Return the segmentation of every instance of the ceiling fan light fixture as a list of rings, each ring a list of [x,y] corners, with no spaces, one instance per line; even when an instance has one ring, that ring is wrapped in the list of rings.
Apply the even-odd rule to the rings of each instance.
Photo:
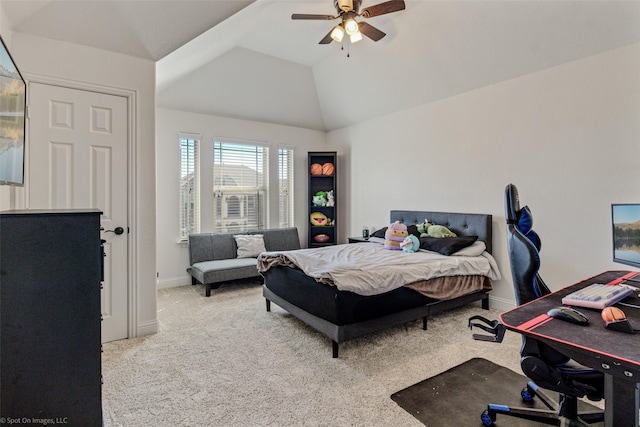
[[[349,18],[344,21],[344,27],[347,34],[351,36],[352,35],[358,32],[359,32],[359,27],[357,22],[353,18]]]
[[[341,25],[336,25],[333,29],[331,33],[331,38],[335,41],[339,43],[341,42],[344,36],[344,30]]]
[[[354,9],[353,2],[353,0],[338,0],[334,3],[337,7],[337,8],[346,12],[350,11]]]
[[[355,20],[359,17],[365,19],[400,11],[405,9],[405,0],[386,0],[381,3],[361,9],[362,0],[332,0],[338,15],[314,14],[303,13],[301,14],[295,13],[290,16],[294,20],[338,20],[339,24],[333,27],[318,43],[322,45],[330,44],[333,40],[342,44],[345,34],[350,36],[351,43],[354,43],[366,37],[376,42],[386,36],[384,32],[364,21],[359,22]]]

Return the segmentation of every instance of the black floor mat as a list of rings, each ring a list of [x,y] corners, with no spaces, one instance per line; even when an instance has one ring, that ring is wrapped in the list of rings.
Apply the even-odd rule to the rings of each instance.
[[[468,427],[483,426],[480,417],[488,403],[522,407],[546,408],[535,398],[532,406],[525,404],[520,397],[520,392],[527,383],[527,378],[504,367],[495,364],[485,359],[475,358],[435,376],[395,393],[391,397],[396,403],[428,427],[439,427],[460,426]],[[514,427],[522,426],[529,427],[545,425],[538,422],[519,419],[499,414],[494,425]],[[596,407],[579,401],[580,410],[597,411]],[[557,393],[547,392],[555,400],[559,399]],[[603,426],[602,422],[592,426]]]

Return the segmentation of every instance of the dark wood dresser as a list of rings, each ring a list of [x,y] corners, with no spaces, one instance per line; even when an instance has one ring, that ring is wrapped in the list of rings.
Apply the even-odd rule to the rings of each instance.
[[[101,315],[100,294],[103,258],[100,239],[100,210],[15,210],[0,212],[0,416],[6,423],[35,424],[64,424],[68,426],[102,426],[101,332]]]

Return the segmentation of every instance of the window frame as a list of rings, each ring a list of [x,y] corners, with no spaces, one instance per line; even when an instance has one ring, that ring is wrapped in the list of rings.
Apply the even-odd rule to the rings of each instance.
[[[278,225],[280,228],[293,227],[295,223],[294,208],[294,194],[295,188],[294,184],[295,162],[295,148],[290,146],[280,145],[278,147],[277,165],[278,183]],[[283,163],[286,163],[286,172],[283,167]]]
[[[269,187],[270,176],[269,171],[270,155],[269,144],[252,141],[233,140],[226,138],[214,138],[212,142],[213,158],[212,170],[213,184],[212,228],[214,232],[241,232],[250,229],[260,229],[269,228],[269,210],[271,194]],[[231,209],[231,202],[238,201],[237,212]]]
[[[262,225],[263,229],[276,228],[281,228],[287,224],[295,226],[294,209],[296,188],[294,177],[295,147],[290,145],[284,145],[270,142],[214,136],[206,136],[193,132],[179,132],[180,136],[198,139],[198,171],[197,175],[198,195],[198,207],[196,212],[198,216],[198,223],[197,233],[224,232],[214,228],[215,215],[214,208],[214,141],[250,145],[254,146],[258,145],[268,149],[268,157],[266,161],[269,173],[266,179],[265,207],[266,217]],[[290,217],[281,221],[280,208],[281,197],[280,190],[280,150],[290,150],[291,168],[288,174],[291,178],[288,210]],[[178,238],[178,243],[185,243],[189,236]],[[177,222],[177,232],[180,236],[181,218]],[[180,202],[180,196],[177,197],[178,209]],[[177,174],[181,174],[179,165]]]
[[[184,242],[188,241],[189,235],[200,232],[200,201],[201,197],[200,172],[200,162],[201,134],[178,133],[178,141],[180,152],[180,159],[178,207],[179,211],[178,226],[178,242]],[[185,176],[193,175],[192,182],[193,184],[189,191],[191,203],[185,204]],[[188,222],[190,226],[185,226],[185,217],[193,220]],[[185,148],[189,154],[192,149],[194,151],[185,158]]]

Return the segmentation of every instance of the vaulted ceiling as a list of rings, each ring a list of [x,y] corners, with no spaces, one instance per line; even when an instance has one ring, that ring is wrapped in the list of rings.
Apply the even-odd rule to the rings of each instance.
[[[369,23],[388,35],[376,43],[367,38],[355,44],[317,44],[337,22],[333,21],[292,21],[291,13],[336,14],[332,0],[203,0],[144,0],[140,1],[64,0],[35,1],[0,0],[0,5],[14,31],[86,45],[157,61],[157,105],[162,107],[328,131],[445,98],[640,41],[640,1],[444,1],[406,0],[406,10],[368,19]],[[363,8],[382,2],[377,0],[363,0]]]

